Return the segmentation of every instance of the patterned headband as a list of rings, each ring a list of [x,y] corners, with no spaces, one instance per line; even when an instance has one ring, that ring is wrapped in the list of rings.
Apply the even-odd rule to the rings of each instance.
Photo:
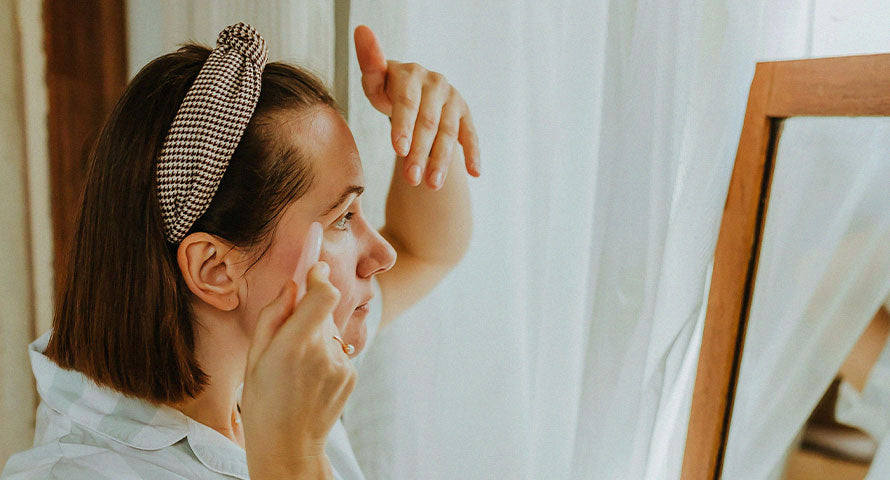
[[[265,41],[251,25],[239,23],[225,28],[219,35],[216,46],[205,62],[179,108],[163,144],[157,166],[158,195],[164,223],[165,236],[170,243],[179,243],[198,218],[207,210],[256,106],[260,93],[262,74],[267,58]]]

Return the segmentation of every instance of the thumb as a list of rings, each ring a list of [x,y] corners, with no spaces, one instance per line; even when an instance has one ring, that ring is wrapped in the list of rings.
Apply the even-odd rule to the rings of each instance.
[[[372,30],[364,25],[359,25],[354,32],[354,39],[356,54],[362,74],[362,86],[367,97],[375,108],[381,105],[390,103],[385,91],[387,64],[378,40]]]
[[[253,335],[248,353],[247,368],[249,372],[265,351],[281,325],[293,312],[296,290],[296,285],[291,281],[287,281],[276,298],[261,310]]]

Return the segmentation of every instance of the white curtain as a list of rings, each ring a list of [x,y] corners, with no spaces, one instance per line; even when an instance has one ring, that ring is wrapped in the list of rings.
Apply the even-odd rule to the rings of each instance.
[[[388,58],[417,62],[446,74],[471,105],[482,145],[483,177],[471,182],[476,233],[468,256],[435,292],[381,334],[367,356],[344,418],[359,460],[369,479],[570,479],[667,479],[679,476],[701,327],[703,297],[758,46],[760,2],[679,0],[514,2],[392,0],[381,2],[352,2],[351,27],[364,22],[377,32]],[[358,142],[371,192],[381,192],[390,178],[393,159],[387,121],[366,105],[354,57],[350,62],[350,123]],[[382,198],[369,209],[382,221]]]
[[[764,52],[796,56],[813,51],[812,5],[828,0],[616,0],[535,2],[402,0],[361,1],[128,0],[131,72],[188,38],[212,44],[220,28],[235,21],[253,22],[269,41],[271,58],[295,61],[316,70],[330,85],[334,79],[334,36],[349,36],[357,23],[369,24],[381,39],[387,57],[416,62],[446,74],[471,104],[482,141],[483,178],[471,181],[476,234],[469,255],[436,292],[382,333],[366,359],[358,386],[347,407],[346,421],[356,453],[369,478],[537,478],[670,479],[679,475],[703,314],[703,297],[755,57]],[[393,162],[387,121],[369,106],[361,91],[357,63],[350,43],[348,118],[362,153],[368,187],[365,201],[372,219],[380,226]],[[351,3],[349,32],[334,31],[334,10]]]
[[[780,140],[743,355],[723,473],[726,480],[776,478],[782,473],[782,458],[855,343],[890,292],[890,118],[794,118],[786,121]]]
[[[196,41],[213,47],[220,31],[228,25],[239,22],[246,22],[257,28],[267,42],[270,61],[285,61],[295,63],[313,70],[330,86],[334,80],[334,1],[265,0],[261,1],[241,0],[127,0],[128,57],[130,77],[134,76],[144,65],[160,55],[174,51],[179,45],[188,41]]]

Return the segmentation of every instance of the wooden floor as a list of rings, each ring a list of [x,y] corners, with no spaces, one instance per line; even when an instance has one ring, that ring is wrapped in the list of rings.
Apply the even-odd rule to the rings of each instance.
[[[860,463],[852,463],[839,460],[816,453],[810,450],[804,450],[798,449],[790,458],[785,480],[860,480],[865,478],[868,472],[868,465]]]

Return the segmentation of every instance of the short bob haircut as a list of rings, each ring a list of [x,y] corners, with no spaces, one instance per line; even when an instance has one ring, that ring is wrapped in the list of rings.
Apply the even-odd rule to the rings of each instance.
[[[176,51],[153,60],[135,76],[110,114],[91,153],[82,204],[64,273],[64,286],[57,299],[51,339],[45,354],[63,368],[77,370],[101,385],[156,403],[174,403],[199,394],[209,380],[194,356],[194,318],[190,307],[192,298],[176,263],[176,247],[165,239],[156,183],[157,161],[163,140],[183,99],[211,51],[207,47],[189,43]],[[275,125],[314,106],[327,106],[340,111],[328,90],[316,76],[301,68],[277,62],[265,66],[258,104],[208,209],[188,232],[208,232],[261,257],[265,252],[283,209],[308,191],[313,181],[311,164],[304,154],[282,142]]]

